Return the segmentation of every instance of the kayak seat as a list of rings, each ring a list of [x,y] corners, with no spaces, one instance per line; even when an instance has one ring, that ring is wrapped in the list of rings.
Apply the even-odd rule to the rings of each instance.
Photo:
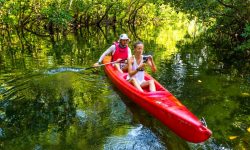
[[[123,77],[126,81],[128,74],[128,73],[123,73]]]

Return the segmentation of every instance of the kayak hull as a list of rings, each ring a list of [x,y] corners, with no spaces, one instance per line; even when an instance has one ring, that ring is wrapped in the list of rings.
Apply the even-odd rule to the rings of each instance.
[[[154,80],[156,87],[157,92],[149,92],[148,89],[144,89],[144,93],[138,90],[131,84],[126,80],[127,73],[121,73],[116,70],[112,65],[105,65],[104,69],[106,74],[111,80],[114,85],[125,95],[160,121],[175,133],[182,138],[190,142],[197,143],[206,141],[210,137],[212,133],[207,127],[203,125],[201,121],[193,114],[176,98],[158,82],[153,78],[149,74],[145,73],[145,80]],[[111,57],[106,56],[103,63],[107,63],[111,61]]]

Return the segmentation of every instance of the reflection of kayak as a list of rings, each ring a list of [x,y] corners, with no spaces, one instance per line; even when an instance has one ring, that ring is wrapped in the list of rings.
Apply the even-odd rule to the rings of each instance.
[[[149,92],[148,89],[144,89],[144,92],[141,92],[134,87],[133,85],[126,81],[127,73],[120,73],[111,65],[105,65],[105,71],[107,75],[119,90],[128,97],[159,120],[174,132],[181,137],[186,140],[195,143],[203,142],[211,136],[212,132],[193,114],[182,104],[167,90],[159,83],[155,79],[155,83],[157,91],[155,92]],[[109,63],[111,59],[110,56],[106,56],[102,63]],[[145,72],[145,80],[154,79]]]

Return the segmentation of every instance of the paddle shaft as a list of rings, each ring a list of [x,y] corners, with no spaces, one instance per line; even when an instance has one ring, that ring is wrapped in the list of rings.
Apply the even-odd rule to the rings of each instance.
[[[82,69],[85,70],[91,69],[103,66],[110,64],[118,63],[122,63],[120,62],[125,60],[120,60],[119,62],[115,61],[107,63],[101,64],[97,66],[93,66],[86,68]]]

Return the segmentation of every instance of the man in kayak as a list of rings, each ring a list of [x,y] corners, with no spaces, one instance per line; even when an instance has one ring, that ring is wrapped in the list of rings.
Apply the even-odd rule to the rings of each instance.
[[[102,54],[97,63],[94,64],[94,67],[98,67],[101,63],[105,56],[111,53],[112,53],[112,60],[110,61],[115,62],[113,61],[119,62],[115,64],[116,69],[120,72],[123,73],[124,69],[125,71],[127,67],[126,67],[125,63],[118,63],[122,60],[126,60],[132,56],[131,51],[132,50],[128,47],[128,43],[130,40],[127,35],[128,34],[121,34],[119,37],[119,38],[118,42],[114,42],[112,46],[111,46]]]
[[[134,44],[134,56],[130,57],[128,60],[128,73],[127,80],[132,83],[135,87],[141,91],[143,91],[143,89],[141,88],[148,87],[149,85],[149,89],[151,92],[156,91],[154,80],[149,80],[145,81],[144,78],[144,68],[149,65],[154,73],[157,69],[154,63],[153,58],[151,55],[145,56],[143,56],[144,44],[140,41],[139,41]]]

